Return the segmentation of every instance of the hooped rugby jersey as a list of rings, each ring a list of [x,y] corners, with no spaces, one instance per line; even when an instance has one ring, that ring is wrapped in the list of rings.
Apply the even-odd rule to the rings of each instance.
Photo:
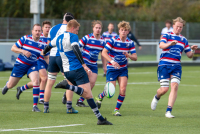
[[[92,32],[91,34],[89,34],[83,37],[79,42],[79,46],[82,47],[83,47],[82,55],[84,60],[85,64],[95,66],[97,66],[97,62],[99,53],[102,51],[105,45],[105,41],[103,37],[101,35],[100,39],[96,39],[94,35],[93,34]]]
[[[136,51],[135,47],[134,42],[127,37],[125,41],[126,42],[122,42],[122,41],[119,36],[115,36],[111,38],[107,43],[105,47],[109,52],[109,54],[110,58],[116,62],[120,65],[120,69],[128,68],[127,67],[127,59],[125,55],[123,54],[124,52],[131,53],[131,54],[136,53]],[[109,62],[108,61],[107,68],[108,69],[115,69],[111,63]],[[117,68],[116,70],[118,70]]]
[[[82,68],[82,66],[78,59],[74,53],[72,47],[74,45],[79,45],[79,40],[77,35],[69,32],[64,32],[64,34],[62,34],[53,39],[49,44],[51,47],[56,47],[57,45],[58,50],[60,53],[62,59],[62,63],[64,72],[66,72],[74,70],[81,68]]]
[[[64,33],[66,30],[67,24],[60,24],[53,26],[50,30],[48,36],[48,41],[52,41],[55,37],[60,35]],[[50,52],[50,56],[60,56],[60,54],[57,48],[58,47],[53,47],[55,48],[52,48]]]
[[[36,63],[39,58],[40,55],[42,50],[45,47],[46,43],[41,40],[40,40],[36,42],[34,40],[32,37],[32,35],[26,35],[22,37],[14,44],[17,46],[17,47],[30,52],[31,54],[32,55],[28,58],[24,55],[23,54],[19,54],[18,58],[16,59],[16,63],[20,63],[28,65],[32,65]]]
[[[180,65],[181,61],[181,57],[183,50],[186,53],[190,51],[191,51],[190,47],[189,47],[187,39],[183,36],[181,35],[177,35],[172,32],[169,33],[164,35],[163,36],[161,40],[160,39],[160,44],[161,42],[168,43],[169,43],[173,41],[173,40],[177,40],[179,42],[176,45],[170,46],[167,48],[162,50],[162,52],[160,56],[160,60],[158,66],[165,65],[170,65],[175,64]]]
[[[106,42],[112,38],[112,37],[117,36],[117,33],[113,32],[111,34],[107,31],[102,34],[102,35],[104,38]]]
[[[45,47],[46,47],[48,39],[48,37],[45,37],[43,33],[42,33],[40,37],[40,41],[41,40],[46,43]],[[40,55],[39,60],[40,61],[47,63],[44,61],[44,56],[43,55]],[[45,56],[46,56],[50,54],[49,51]]]

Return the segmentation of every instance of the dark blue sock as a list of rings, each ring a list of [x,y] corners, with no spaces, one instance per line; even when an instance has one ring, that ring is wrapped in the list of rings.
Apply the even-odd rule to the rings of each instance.
[[[45,110],[47,108],[49,108],[49,102],[44,102],[44,106]]]
[[[87,100],[88,103],[91,108],[96,116],[99,120],[103,121],[104,119],[100,112],[99,111],[97,106],[96,103],[95,103],[93,98],[91,98]]]
[[[157,97],[157,93],[155,96],[155,97],[157,100],[161,99]]]
[[[171,112],[172,111],[172,107],[170,106],[168,106],[166,110],[166,112],[169,111]]]
[[[67,102],[66,106],[68,110],[72,108],[72,101],[67,101]]]
[[[67,85],[66,88],[67,89],[71,90],[72,91],[81,96],[83,94],[84,90],[83,88],[76,86],[71,85]]]

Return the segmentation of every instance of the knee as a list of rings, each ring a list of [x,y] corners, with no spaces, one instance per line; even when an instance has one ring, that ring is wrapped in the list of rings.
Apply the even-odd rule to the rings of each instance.
[[[161,87],[162,93],[163,94],[165,94],[169,89],[169,87]]]
[[[172,91],[176,91],[177,93],[178,89],[178,86],[179,84],[175,82],[171,83],[171,89]]]
[[[91,91],[89,91],[85,90],[82,96],[86,99],[94,98],[93,97]]]
[[[47,81],[47,76],[43,76],[42,78],[41,76],[41,81],[42,83],[46,83]]]
[[[33,85],[39,85],[39,79],[35,79],[32,81]]]

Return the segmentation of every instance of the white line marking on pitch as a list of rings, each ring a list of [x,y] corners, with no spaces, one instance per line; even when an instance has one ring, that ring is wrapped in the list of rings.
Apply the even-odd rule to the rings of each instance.
[[[25,131],[37,129],[51,128],[57,128],[66,127],[73,126],[86,125],[84,124],[69,124],[71,125],[66,125],[54,126],[40,127],[33,128],[29,128],[15,129],[1,129],[0,131],[24,131],[25,129]]]

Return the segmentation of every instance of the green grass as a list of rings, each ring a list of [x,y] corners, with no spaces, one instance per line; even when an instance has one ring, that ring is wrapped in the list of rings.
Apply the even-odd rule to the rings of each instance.
[[[112,116],[111,114],[115,107],[119,91],[119,87],[117,86],[115,95],[112,99],[104,98],[100,112],[100,113],[115,125],[109,126],[100,126],[96,125],[97,119],[90,108],[80,108],[75,106],[76,100],[80,97],[74,93],[73,104],[74,108],[80,112],[75,115],[66,114],[66,106],[61,103],[61,99],[63,95],[64,90],[60,89],[52,89],[52,94],[50,102],[50,113],[46,114],[41,112],[39,113],[32,112],[32,90],[30,89],[22,93],[19,101],[15,98],[17,86],[26,84],[30,80],[24,77],[15,88],[9,90],[6,95],[1,95],[0,100],[0,133],[7,134],[23,134],[62,133],[84,133],[89,134],[93,133],[95,134],[99,133],[128,134],[136,133],[134,134],[189,134],[187,133],[196,134],[200,133],[200,113],[199,115],[200,107],[200,101],[199,97],[200,93],[200,83],[199,85],[200,74],[199,67],[183,67],[182,81],[179,87],[178,96],[177,100],[173,108],[172,114],[177,118],[171,119],[166,118],[164,114],[167,106],[169,92],[161,98],[155,111],[150,110],[150,104],[153,97],[156,93],[156,91],[159,87],[159,83],[157,81],[156,67],[142,67],[138,68],[129,68],[129,78],[125,100],[120,110],[121,117]],[[96,96],[103,90],[105,83],[105,77],[102,77],[102,69],[99,69],[99,75],[95,86],[93,90],[93,95]],[[11,72],[0,72],[0,87],[3,87],[8,79]],[[60,127],[61,128],[43,128],[39,129],[38,127],[69,125],[70,124],[84,124],[84,125]],[[60,75],[59,75],[56,83],[64,78]],[[39,109],[43,110],[43,106],[39,104]],[[36,129],[24,129],[22,128],[38,128]],[[14,130],[1,131],[7,129],[12,129]],[[17,130],[15,129],[23,129],[23,131]]]

